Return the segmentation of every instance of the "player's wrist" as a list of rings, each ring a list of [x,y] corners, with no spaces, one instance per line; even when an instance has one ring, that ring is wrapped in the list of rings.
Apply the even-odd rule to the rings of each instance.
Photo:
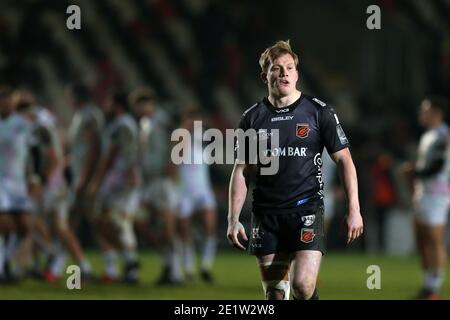
[[[348,211],[348,215],[351,216],[360,216],[360,210],[359,206],[357,207],[349,207]]]
[[[238,223],[239,223],[239,217],[234,215],[230,216],[228,218],[228,224],[230,225],[234,225]]]

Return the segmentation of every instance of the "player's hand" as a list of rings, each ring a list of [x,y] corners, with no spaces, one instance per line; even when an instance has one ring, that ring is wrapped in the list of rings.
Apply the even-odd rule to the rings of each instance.
[[[246,241],[248,241],[245,230],[244,226],[238,221],[234,221],[236,222],[230,222],[228,225],[227,233],[227,237],[231,245],[235,247],[245,251],[247,249],[240,243],[239,239],[239,235]]]
[[[363,222],[361,214],[359,212],[351,212],[345,217],[345,221],[347,232],[347,244],[351,243],[352,242],[363,234]]]

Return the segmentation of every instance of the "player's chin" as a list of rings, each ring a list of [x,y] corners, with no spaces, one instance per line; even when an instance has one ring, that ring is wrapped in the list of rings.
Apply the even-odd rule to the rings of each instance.
[[[280,96],[289,96],[293,91],[294,90],[290,87],[286,86],[279,86],[278,89]]]

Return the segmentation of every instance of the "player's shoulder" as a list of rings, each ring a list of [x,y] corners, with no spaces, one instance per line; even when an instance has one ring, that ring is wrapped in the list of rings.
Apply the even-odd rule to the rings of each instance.
[[[315,107],[320,110],[326,109],[331,107],[329,103],[325,102],[322,98],[318,98],[318,97],[302,93],[304,99],[310,103]]]
[[[260,102],[257,102],[252,105],[243,112],[242,117],[243,118],[249,117],[260,109],[260,108],[262,101],[258,101]]]

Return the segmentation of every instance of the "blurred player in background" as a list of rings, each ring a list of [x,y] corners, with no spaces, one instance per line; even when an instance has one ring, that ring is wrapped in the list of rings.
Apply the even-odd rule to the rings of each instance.
[[[256,177],[252,215],[252,230],[248,248],[251,254],[256,256],[260,270],[265,299],[289,300],[291,286],[294,300],[315,300],[319,298],[316,288],[321,259],[324,253],[323,200],[323,185],[321,169],[322,163],[321,156],[324,146],[337,165],[342,175],[348,202],[348,213],[346,217],[347,243],[351,242],[363,234],[363,224],[360,212],[356,171],[348,148],[349,144],[333,108],[318,99],[307,96],[296,88],[298,77],[298,58],[287,41],[279,41],[263,52],[260,59],[261,77],[268,90],[268,97],[244,112],[239,126],[244,132],[254,128],[258,133],[258,138],[262,137],[261,133],[270,134],[274,128],[279,130],[279,149],[267,149],[268,155],[279,158],[279,170],[273,175],[261,175],[260,164],[254,170]],[[235,247],[245,250],[238,237],[247,240],[244,227],[238,220],[247,194],[246,168],[250,165],[248,157],[240,152],[238,148],[246,147],[237,145],[238,156],[230,180],[230,188],[227,237]]]
[[[33,94],[26,90],[20,90],[17,95],[17,111],[27,116],[32,123],[32,144],[35,151],[36,165],[42,190],[34,198],[38,217],[35,220],[35,224],[44,220],[51,230],[46,237],[50,237],[51,245],[46,249],[48,257],[46,269],[43,274],[45,280],[49,282],[57,281],[61,276],[66,261],[65,248],[69,252],[76,264],[80,266],[84,279],[89,278],[92,272],[91,265],[85,257],[80,244],[74,232],[69,224],[68,192],[64,174],[64,159],[63,150],[57,127],[56,118],[48,109],[36,105]],[[42,232],[44,226],[38,226]]]
[[[155,242],[155,238],[159,238],[156,244],[162,255],[162,271],[157,284],[181,284],[181,273],[179,260],[175,249],[177,245],[176,236],[176,212],[179,201],[179,196],[177,184],[177,173],[169,157],[170,138],[168,133],[170,122],[167,114],[157,105],[155,93],[151,88],[142,87],[134,90],[129,96],[129,102],[134,114],[139,122],[139,159],[142,172],[143,182],[140,193],[141,208],[136,220],[136,228],[148,243]],[[149,228],[152,221],[156,224],[156,228]]]
[[[27,119],[15,112],[12,99],[13,93],[11,88],[4,86],[0,86],[0,283],[16,280],[16,273],[23,272],[30,257],[32,244],[32,220],[30,212],[31,204],[28,193],[28,186],[31,134],[31,124]],[[16,256],[22,258],[17,267],[12,265]]]
[[[425,98],[420,106],[419,117],[419,122],[426,130],[421,137],[418,149],[418,155],[414,170],[415,178],[413,202],[414,204],[416,235],[417,245],[421,258],[423,273],[423,286],[416,298],[421,299],[440,299],[439,292],[443,283],[447,257],[445,239],[445,233],[450,205],[450,132],[449,127],[444,121],[445,110],[447,103],[442,97]]]
[[[113,96],[111,105],[105,112],[109,121],[103,135],[102,152],[98,168],[93,177],[89,186],[89,195],[98,202],[98,212],[95,220],[98,232],[98,238],[105,260],[105,272],[103,278],[104,282],[113,282],[119,280],[119,274],[116,261],[118,249],[122,253],[125,264],[123,281],[127,283],[136,283],[139,279],[139,267],[136,237],[134,231],[134,217],[136,213],[139,201],[138,187],[140,182],[140,176],[138,170],[138,130],[136,122],[129,111],[126,94],[118,93]]]
[[[191,153],[190,164],[183,163],[178,166],[180,181],[180,208],[178,212],[179,218],[179,222],[180,236],[182,244],[182,254],[184,271],[186,280],[191,281],[194,279],[195,265],[194,238],[192,221],[196,215],[201,219],[202,235],[200,236],[201,246],[201,256],[200,275],[203,280],[210,283],[214,282],[211,271],[215,258],[217,247],[216,231],[217,225],[217,220],[216,201],[210,180],[209,167],[204,161],[203,156],[203,147],[201,137],[199,141],[195,141],[194,128],[194,121],[201,121],[202,117],[198,108],[189,108],[182,114],[181,127],[191,131],[192,140],[189,140]],[[194,163],[194,159],[201,159],[201,163]]]
[[[101,137],[104,124],[104,118],[100,109],[91,102],[91,97],[89,89],[84,84],[75,83],[68,88],[68,96],[69,104],[76,110],[69,129],[69,157],[71,193],[71,217],[76,228],[81,217],[87,218],[88,222],[90,219],[90,204],[87,198],[87,187],[98,167],[98,153],[101,148]]]

